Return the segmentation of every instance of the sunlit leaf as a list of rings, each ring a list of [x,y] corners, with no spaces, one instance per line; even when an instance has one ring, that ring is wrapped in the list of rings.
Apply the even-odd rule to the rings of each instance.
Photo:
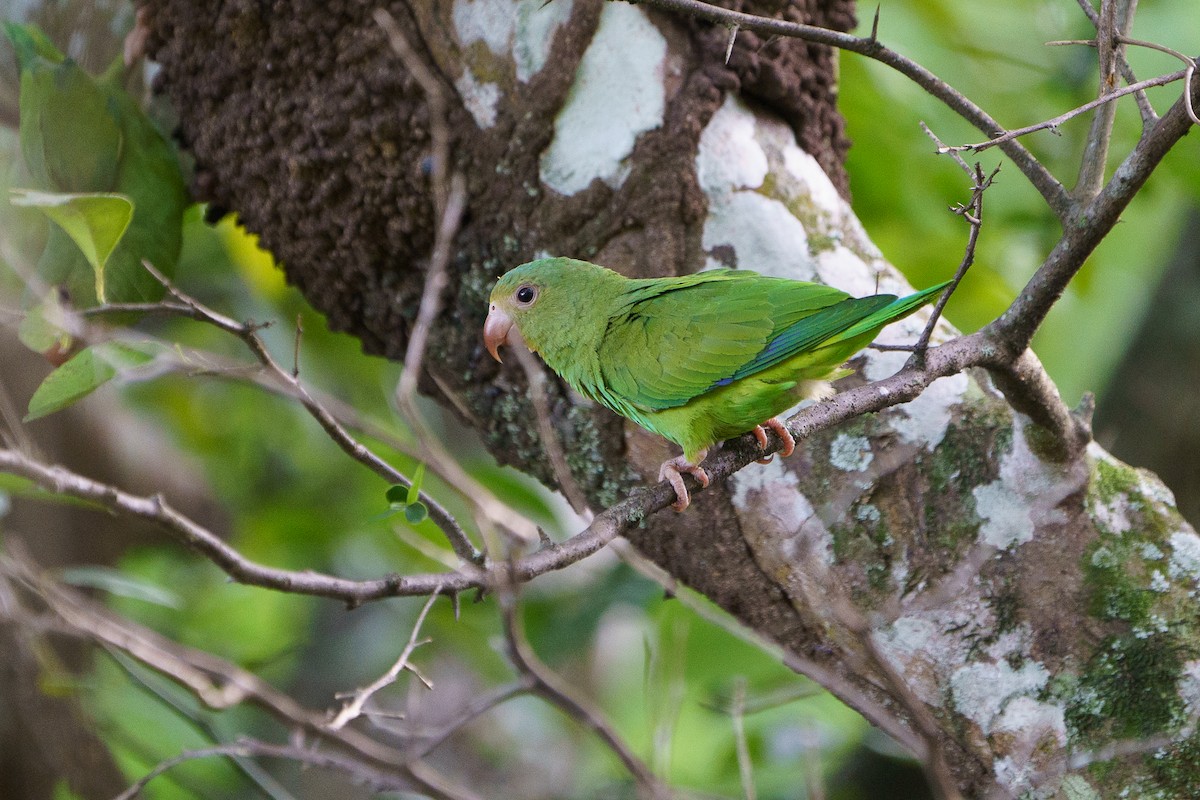
[[[13,189],[11,201],[14,205],[39,209],[65,232],[81,250],[95,272],[96,293],[101,302],[105,302],[104,268],[128,227],[133,215],[133,202],[128,196],[114,193],[55,193],[18,189]]]

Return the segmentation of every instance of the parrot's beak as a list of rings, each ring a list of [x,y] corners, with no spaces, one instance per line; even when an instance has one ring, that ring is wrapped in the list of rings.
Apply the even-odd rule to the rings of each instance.
[[[490,309],[483,330],[483,335],[486,348],[495,360],[502,361],[498,351],[499,347],[506,343],[509,334],[514,324],[512,319],[502,310],[493,304]]]

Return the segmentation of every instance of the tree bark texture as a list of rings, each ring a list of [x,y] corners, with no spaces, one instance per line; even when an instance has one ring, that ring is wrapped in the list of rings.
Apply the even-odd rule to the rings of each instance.
[[[723,486],[699,494],[687,514],[657,514],[630,538],[653,560],[798,657],[824,669],[852,705],[876,704],[911,729],[915,702],[932,712],[939,747],[964,792],[1041,796],[1184,796],[1200,783],[1194,722],[1200,707],[1200,652],[1195,604],[1200,585],[1200,537],[1182,521],[1162,483],[1093,447],[1065,463],[1045,431],[1009,407],[982,373],[941,379],[915,401],[812,437],[788,461],[746,468]],[[905,289],[849,211],[843,160],[848,144],[836,107],[836,56],[825,47],[740,33],[725,64],[729,30],[620,3],[585,0],[448,0],[384,4],[445,88],[454,165],[468,178],[468,209],[421,385],[480,433],[495,456],[552,484],[520,367],[491,361],[479,335],[491,283],[508,268],[546,253],[586,258],[633,276],[674,275],[720,264],[828,283],[856,294]],[[291,280],[337,329],[359,336],[367,351],[400,359],[419,303],[434,227],[429,181],[430,105],[370,16],[377,4],[351,0],[266,5],[246,0],[216,4],[155,0],[151,54],[163,66],[160,83],[179,113],[179,137],[197,159],[195,190],[218,209],[234,210],[278,257]],[[552,416],[575,478],[598,506],[654,475],[668,451],[662,442],[553,384]],[[742,3],[743,10],[844,30],[854,25],[853,6],[841,0]],[[1153,737],[1177,738],[1155,753],[1108,760],[1103,770],[1065,762],[1066,755]],[[855,360],[857,381],[886,377],[904,362],[904,353],[871,351]],[[883,341],[912,341],[923,326],[920,315],[885,330]]]

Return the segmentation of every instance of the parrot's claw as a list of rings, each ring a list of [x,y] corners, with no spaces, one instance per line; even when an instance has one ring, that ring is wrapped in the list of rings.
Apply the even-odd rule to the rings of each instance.
[[[679,456],[663,463],[660,469],[659,480],[666,480],[670,482],[676,493],[676,502],[671,505],[676,512],[683,512],[690,504],[689,494],[683,482],[682,473],[686,472],[696,478],[701,487],[707,487],[710,482],[707,472],[697,464],[689,463],[684,456]],[[697,461],[703,461],[707,451],[703,451],[698,454]]]
[[[769,428],[779,436],[783,443],[779,453],[783,457],[788,457],[794,452],[796,443],[794,438],[784,423],[777,418],[772,418],[759,425],[755,426],[753,433],[761,448],[764,449],[769,445],[764,427]],[[773,459],[769,454],[766,458],[758,459],[758,463],[767,464]]]

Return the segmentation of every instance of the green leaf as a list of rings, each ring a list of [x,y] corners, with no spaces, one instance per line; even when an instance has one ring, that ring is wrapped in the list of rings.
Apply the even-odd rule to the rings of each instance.
[[[407,498],[408,488],[397,484],[389,487],[386,492],[386,498],[390,504],[401,506],[406,505],[408,501]]]
[[[60,576],[65,583],[81,587],[98,589],[113,595],[131,598],[174,609],[183,608],[182,598],[177,594],[159,586],[136,579],[119,570],[97,566],[84,566],[65,569]]]
[[[63,314],[58,302],[58,293],[50,291],[43,302],[30,310],[20,324],[18,330],[18,338],[23,344],[36,353],[44,353],[55,349],[65,351],[70,346],[71,337],[62,327]]]
[[[132,200],[126,195],[111,193],[55,193],[18,189],[13,189],[11,201],[13,205],[36,208],[41,211],[62,229],[77,245],[93,268],[95,275],[96,295],[101,302],[105,302],[104,268],[109,258],[128,228],[133,215],[134,206]]]
[[[418,501],[407,505],[405,509],[405,515],[406,519],[410,524],[415,525],[424,521],[428,516],[428,512],[426,506],[422,503]]]
[[[417,503],[425,474],[425,465],[423,462],[418,464],[411,484],[407,492],[406,501],[409,504]]]
[[[71,405],[111,379],[122,369],[147,363],[153,357],[130,346],[114,342],[109,342],[84,349],[48,375],[32,396],[24,422],[32,421]]]

